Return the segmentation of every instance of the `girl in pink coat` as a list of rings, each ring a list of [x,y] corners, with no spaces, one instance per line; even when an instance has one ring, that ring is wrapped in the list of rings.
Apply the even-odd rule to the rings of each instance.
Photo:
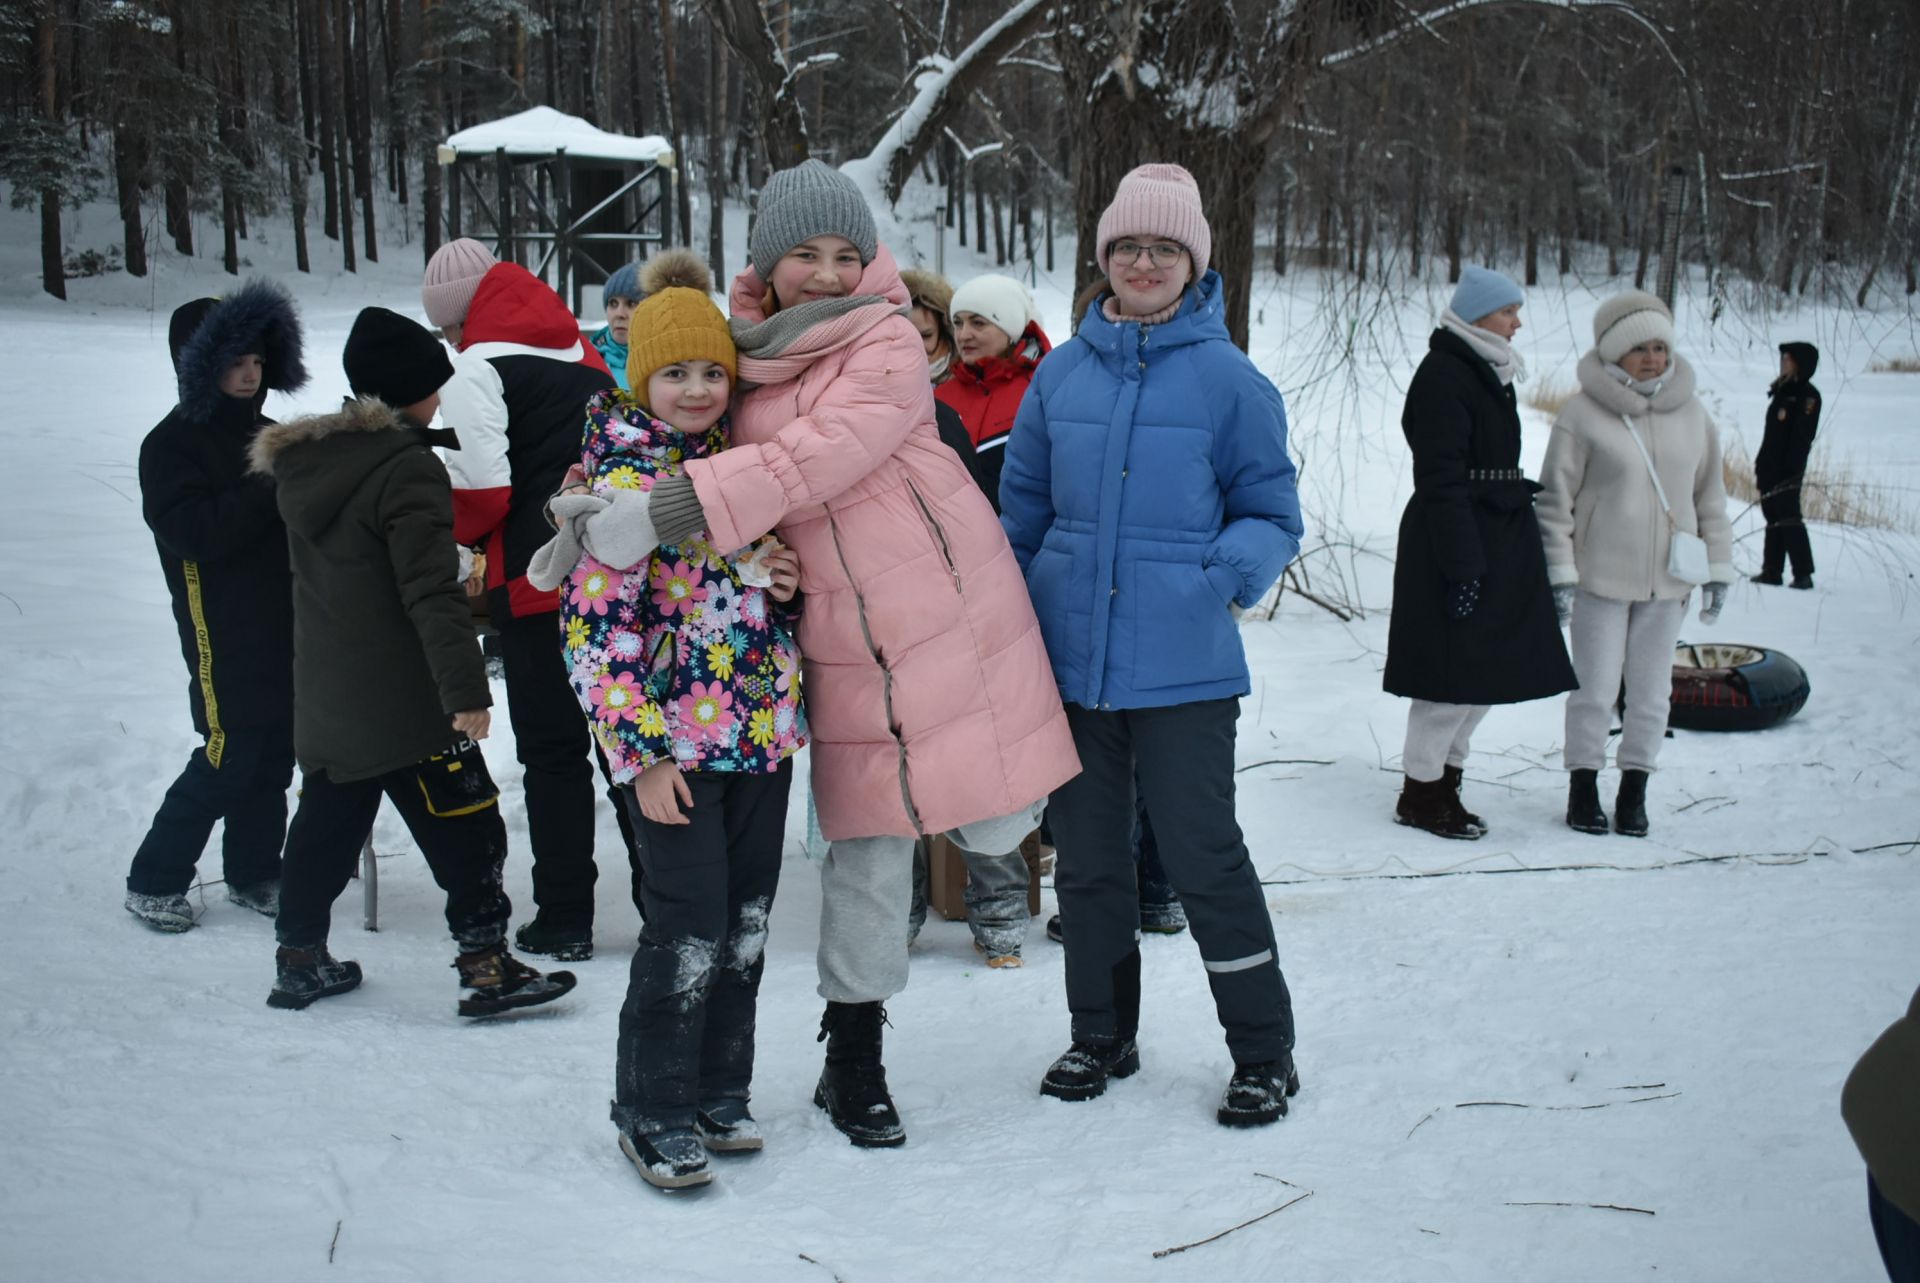
[[[995,856],[1012,851],[1035,826],[1043,799],[1080,769],[1045,649],[1018,565],[990,505],[954,453],[938,440],[923,344],[907,313],[910,297],[853,181],[816,160],[773,175],[763,190],[750,246],[752,266],[735,280],[730,301],[742,389],[733,416],[733,446],[650,490],[649,515],[664,544],[706,529],[714,547],[738,549],[772,530],[799,555],[806,610],[798,625],[812,741],[812,781],[822,829],[828,840],[818,958],[827,1064],[814,1099],[857,1146],[893,1146],[905,1140],[881,1065],[883,1001],[905,986],[913,846],[917,835],[946,832],[962,849]]]

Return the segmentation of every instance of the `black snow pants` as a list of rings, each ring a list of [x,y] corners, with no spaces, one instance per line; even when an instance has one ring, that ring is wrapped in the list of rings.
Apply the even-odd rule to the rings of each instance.
[[[685,825],[658,824],[644,818],[632,789],[624,790],[639,841],[645,916],[619,1021],[613,1120],[620,1128],[647,1134],[692,1126],[695,1110],[749,1097],[754,1057],[757,996],[763,970],[768,918],[778,883],[792,770],[790,760],[771,773],[687,772],[684,776],[694,802]]]
[[[1135,773],[1152,819],[1161,863],[1184,908],[1204,964],[1228,1048],[1237,1063],[1271,1061],[1291,1052],[1295,1041],[1291,1001],[1277,958],[1273,922],[1235,815],[1233,757],[1238,699],[1223,699],[1156,708],[1096,712],[1069,702],[1066,711],[1083,771],[1051,795],[1048,817],[1058,851],[1055,880],[1064,940],[1067,989],[1073,1037],[1105,1039],[1133,1034],[1138,1012],[1127,992],[1138,985],[1138,882],[1131,850]]]
[[[291,726],[281,731],[225,732],[217,764],[209,758],[207,745],[195,749],[183,771],[168,790],[132,862],[126,889],[139,894],[170,895],[185,892],[192,883],[196,865],[216,822],[223,821],[223,877],[229,886],[246,886],[278,878],[286,829],[286,793],[295,767]]]

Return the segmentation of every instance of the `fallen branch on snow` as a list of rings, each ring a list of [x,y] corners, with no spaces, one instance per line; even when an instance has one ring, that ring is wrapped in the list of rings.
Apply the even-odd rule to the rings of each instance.
[[[1192,1242],[1154,1251],[1152,1255],[1155,1260],[1183,1252],[1218,1240],[1236,1231],[1258,1223],[1314,1195],[1310,1189],[1283,1204],[1246,1221],[1203,1239]]]
[[[797,1254],[800,1259],[826,1270],[832,1275],[835,1283],[845,1283],[842,1277],[830,1267],[803,1252]]]
[[[1610,1204],[1565,1202],[1557,1201],[1530,1201],[1518,1202],[1510,1201],[1503,1204],[1507,1206],[1520,1206],[1524,1207],[1537,1206],[1584,1208],[1599,1210],[1613,1210],[1655,1216],[1656,1211],[1632,1206]]]

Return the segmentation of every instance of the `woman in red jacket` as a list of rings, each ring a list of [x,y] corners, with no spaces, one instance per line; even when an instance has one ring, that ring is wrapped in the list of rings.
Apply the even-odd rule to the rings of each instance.
[[[1007,437],[1038,362],[1052,346],[1034,318],[1033,300],[1021,282],[999,275],[980,276],[955,290],[948,312],[958,353],[949,378],[935,389],[936,399],[958,412],[974,445],[977,458],[975,472],[997,513],[999,477]]]

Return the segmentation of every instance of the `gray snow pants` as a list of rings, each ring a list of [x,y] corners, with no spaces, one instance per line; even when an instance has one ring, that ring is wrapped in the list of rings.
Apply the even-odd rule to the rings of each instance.
[[[1615,754],[1617,767],[1653,772],[1667,727],[1671,700],[1673,653],[1690,598],[1622,601],[1593,594],[1582,588],[1576,594],[1571,620],[1572,657],[1579,688],[1569,694],[1566,706],[1564,764],[1568,770],[1604,768],[1612,710],[1625,681],[1626,694],[1621,738]]]
[[[1239,700],[1224,699],[1157,708],[1095,712],[1070,702],[1065,709],[1084,770],[1052,795],[1048,821],[1057,848],[1055,887],[1060,906],[1073,1037],[1107,1039],[1133,1033],[1139,1013],[1121,1011],[1130,983],[1137,986],[1139,905],[1131,842],[1136,767],[1166,874],[1184,907],[1202,959],[1229,1049],[1237,1063],[1272,1061],[1291,1053],[1295,1039],[1290,997],[1279,964],[1270,912],[1234,812],[1234,746]]]
[[[961,853],[969,873],[964,895],[968,925],[975,940],[988,955],[1019,954],[1031,919],[1028,907],[1029,870],[1019,849],[991,856],[962,848]],[[928,840],[915,842],[909,938],[917,937],[927,915]]]
[[[909,837],[883,836],[833,841],[821,867],[822,899],[818,952],[818,994],[830,1002],[853,1003],[883,1001],[905,987],[908,970],[909,915],[911,906],[915,840]],[[1026,879],[1017,847],[1038,824],[1043,799],[1005,816],[974,822],[948,831],[946,836],[965,852],[1004,855],[1010,851],[1022,867],[1022,912]]]

